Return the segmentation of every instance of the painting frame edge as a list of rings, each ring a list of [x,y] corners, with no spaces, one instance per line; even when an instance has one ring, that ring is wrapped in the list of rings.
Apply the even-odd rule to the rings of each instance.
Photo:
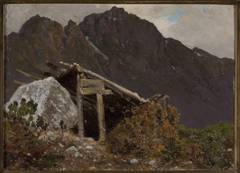
[[[234,147],[235,149],[234,154],[235,168],[230,170],[213,170],[209,169],[189,170],[168,170],[150,171],[153,172],[158,172],[163,173],[167,172],[176,173],[182,172],[187,173],[240,173],[240,0],[1,0],[0,3],[1,7],[0,12],[0,33],[1,31],[0,40],[0,47],[1,45],[0,54],[0,107],[0,169],[0,173],[14,173],[27,172],[31,173],[36,171],[22,171],[18,170],[10,171],[4,170],[4,124],[3,120],[4,114],[4,104],[5,96],[4,92],[5,86],[5,55],[4,51],[5,47],[4,45],[5,41],[4,38],[5,28],[4,17],[5,11],[4,6],[7,4],[41,4],[46,3],[50,4],[67,3],[69,4],[74,3],[79,4],[84,3],[91,4],[95,3],[104,4],[159,4],[203,4],[230,5],[234,6],[234,55],[235,63],[234,86]],[[124,172],[120,170],[112,170],[110,171],[37,171],[40,172],[69,172],[73,173],[84,172]],[[134,170],[134,172],[150,172],[146,171]],[[123,171],[126,172],[132,172],[130,171]]]

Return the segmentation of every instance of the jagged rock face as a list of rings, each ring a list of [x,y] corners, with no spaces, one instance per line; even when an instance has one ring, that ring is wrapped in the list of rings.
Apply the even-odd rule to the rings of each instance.
[[[227,59],[220,59],[200,49],[196,48],[192,50],[188,48],[178,41],[170,38],[164,38],[158,31],[154,25],[133,15],[128,13],[122,9],[117,8],[113,8],[105,13],[91,15],[86,17],[80,26],[85,35],[109,57],[110,57],[108,69],[110,78],[129,88],[138,92],[146,97],[159,93],[163,93],[169,95],[173,104],[175,104],[182,114],[182,122],[190,126],[202,126],[206,124],[221,121],[231,121],[233,118],[233,82],[234,64],[233,60]]]
[[[50,77],[43,80],[35,81],[31,83],[22,86],[17,89],[13,95],[10,100],[6,105],[6,107],[15,101],[20,103],[21,99],[32,100],[38,104],[34,119],[37,120],[36,116],[42,116],[48,123],[50,128],[60,128],[60,121],[63,120],[67,128],[72,128],[76,125],[78,121],[77,116],[77,109],[75,105],[71,99],[70,95],[67,90],[60,85],[54,78]]]
[[[18,34],[10,34],[7,38],[7,87],[8,97],[14,91],[13,79],[18,79],[22,81],[28,81],[29,79],[15,72],[15,68],[19,68],[31,73],[38,74],[42,73],[39,69],[43,70],[47,69],[44,60],[56,62],[60,59],[67,62],[76,62],[81,64],[82,66],[102,75],[127,88],[137,92],[144,97],[149,97],[158,93],[162,94],[166,94],[170,96],[170,102],[176,106],[182,115],[181,120],[184,124],[193,127],[201,127],[221,121],[227,121],[229,122],[233,120],[233,85],[234,61],[226,58],[221,59],[198,48],[190,49],[178,41],[171,38],[165,38],[152,23],[139,18],[135,15],[127,13],[124,9],[113,7],[112,9],[100,14],[92,14],[88,16],[79,24],[69,21],[68,25],[63,28],[60,24],[43,17],[36,16],[32,18],[26,23]],[[31,23],[38,24],[33,26]]]

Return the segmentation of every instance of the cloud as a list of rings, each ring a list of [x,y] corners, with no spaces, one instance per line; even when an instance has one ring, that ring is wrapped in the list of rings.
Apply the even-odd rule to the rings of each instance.
[[[234,23],[233,6],[221,5],[176,5],[158,4],[153,5],[139,4],[119,4],[115,6],[122,7],[130,13],[133,13],[155,24],[159,31],[166,37],[171,37],[179,40],[189,47],[199,47],[210,52],[220,57],[234,57]],[[12,32],[18,32],[24,22],[34,15],[38,14],[41,16],[45,16],[57,21],[63,25],[67,25],[69,18],[78,23],[82,21],[84,17],[92,13],[100,13],[109,9],[114,5],[110,4],[36,4],[11,4],[6,6],[6,33],[8,34]]]

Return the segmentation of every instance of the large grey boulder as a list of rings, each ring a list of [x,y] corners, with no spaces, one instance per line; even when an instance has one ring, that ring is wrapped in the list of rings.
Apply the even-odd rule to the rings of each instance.
[[[6,104],[6,108],[12,103],[16,100],[20,104],[21,99],[32,100],[38,104],[36,113],[33,118],[35,121],[37,118],[37,116],[43,116],[49,125],[50,128],[60,128],[60,121],[63,120],[67,128],[71,128],[78,123],[77,112],[77,108],[71,99],[70,95],[67,90],[60,85],[53,77],[49,77],[42,80],[35,81],[29,84],[23,85],[18,88],[10,99],[10,101]]]

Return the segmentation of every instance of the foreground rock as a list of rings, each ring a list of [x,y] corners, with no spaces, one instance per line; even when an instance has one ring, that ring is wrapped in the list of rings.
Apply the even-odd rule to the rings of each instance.
[[[47,123],[48,123],[50,128],[60,128],[60,121],[63,120],[67,128],[72,128],[77,122],[77,109],[70,97],[70,95],[67,90],[60,85],[54,78],[50,77],[45,79],[33,82],[22,86],[17,89],[13,95],[10,100],[6,105],[6,107],[15,101],[20,103],[21,99],[32,100],[37,104],[37,110],[33,118],[35,121],[37,118],[37,116],[42,116]]]

